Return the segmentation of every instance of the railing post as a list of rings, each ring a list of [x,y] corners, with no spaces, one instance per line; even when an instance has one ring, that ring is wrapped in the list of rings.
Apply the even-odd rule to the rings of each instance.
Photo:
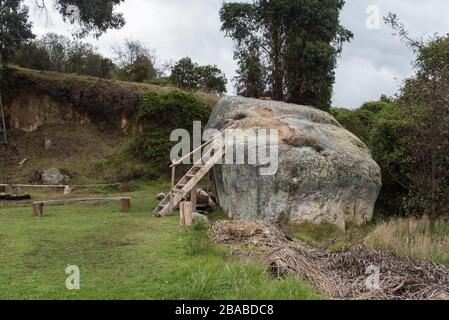
[[[192,189],[191,191],[190,200],[192,208],[193,211],[196,212],[197,202],[197,197],[198,187],[195,185]]]
[[[174,197],[175,197],[173,189],[174,189],[175,185],[176,167],[176,165],[175,164],[172,168],[171,184],[170,197],[170,212],[171,214],[174,210]]]

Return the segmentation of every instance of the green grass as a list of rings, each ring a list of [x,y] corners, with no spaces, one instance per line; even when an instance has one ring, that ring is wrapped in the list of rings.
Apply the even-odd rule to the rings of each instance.
[[[240,260],[231,255],[228,247],[209,244],[204,226],[198,226],[188,229],[179,227],[179,217],[155,218],[150,214],[156,203],[155,194],[167,188],[167,183],[158,182],[143,186],[141,190],[128,194],[132,197],[133,207],[129,213],[119,212],[117,204],[82,204],[46,207],[44,218],[32,218],[30,205],[10,205],[0,207],[0,299],[320,299],[308,284],[299,279],[290,278],[280,281],[273,278],[264,270],[264,266],[255,262]],[[81,275],[81,290],[70,291],[65,288],[66,275],[65,270],[68,265],[78,265]]]
[[[374,224],[369,224],[361,226],[351,225],[348,226],[348,230],[344,231],[334,225],[326,223],[318,224],[306,223],[295,225],[290,225],[286,227],[286,232],[292,236],[309,244],[314,246],[325,247],[331,250],[338,250],[344,247],[351,247],[355,245],[363,244],[365,238],[373,228]]]

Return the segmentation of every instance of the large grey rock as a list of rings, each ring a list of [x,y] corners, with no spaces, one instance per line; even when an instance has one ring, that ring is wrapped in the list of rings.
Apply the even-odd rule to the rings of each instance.
[[[42,180],[42,182],[46,185],[59,185],[63,184],[69,180],[69,177],[61,173],[61,171],[55,168],[53,168],[43,172],[41,176]]]
[[[381,170],[373,159],[369,150],[358,138],[344,128],[328,113],[309,107],[290,104],[237,97],[225,97],[220,100],[214,109],[207,127],[221,130],[238,121],[241,128],[270,128],[279,130],[278,146],[279,150],[279,167],[276,174],[264,176],[260,174],[260,168],[256,165],[215,165],[213,172],[220,204],[230,217],[245,219],[262,219],[273,222],[286,219],[293,223],[306,221],[315,223],[328,222],[344,228],[349,221],[359,225],[372,219],[374,206],[381,187]]]

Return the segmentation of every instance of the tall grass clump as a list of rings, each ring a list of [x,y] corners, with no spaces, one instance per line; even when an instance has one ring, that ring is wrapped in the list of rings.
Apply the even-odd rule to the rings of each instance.
[[[449,266],[449,222],[442,220],[437,221],[433,230],[431,230],[429,220],[426,216],[420,219],[408,218],[394,219],[380,223],[374,229],[365,239],[365,243],[370,249],[379,250],[385,250],[401,256],[408,256],[421,259],[432,260]]]

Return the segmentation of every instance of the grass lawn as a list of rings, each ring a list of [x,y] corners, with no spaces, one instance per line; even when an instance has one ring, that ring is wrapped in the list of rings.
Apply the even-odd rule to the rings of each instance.
[[[185,229],[179,226],[179,217],[154,218],[151,213],[156,204],[155,195],[168,187],[164,183],[158,182],[143,186],[139,191],[128,193],[132,197],[133,209],[128,213],[119,212],[118,204],[73,204],[62,206],[46,207],[44,218],[32,218],[31,205],[0,205],[0,299],[320,299],[319,295],[313,292],[310,285],[299,279],[288,278],[282,281],[274,279],[264,271],[264,266],[255,262],[239,260],[231,255],[228,247],[212,245],[207,240],[207,232],[202,228]],[[78,265],[81,276],[81,290],[68,291],[65,286],[67,275],[65,271],[68,265]]]

